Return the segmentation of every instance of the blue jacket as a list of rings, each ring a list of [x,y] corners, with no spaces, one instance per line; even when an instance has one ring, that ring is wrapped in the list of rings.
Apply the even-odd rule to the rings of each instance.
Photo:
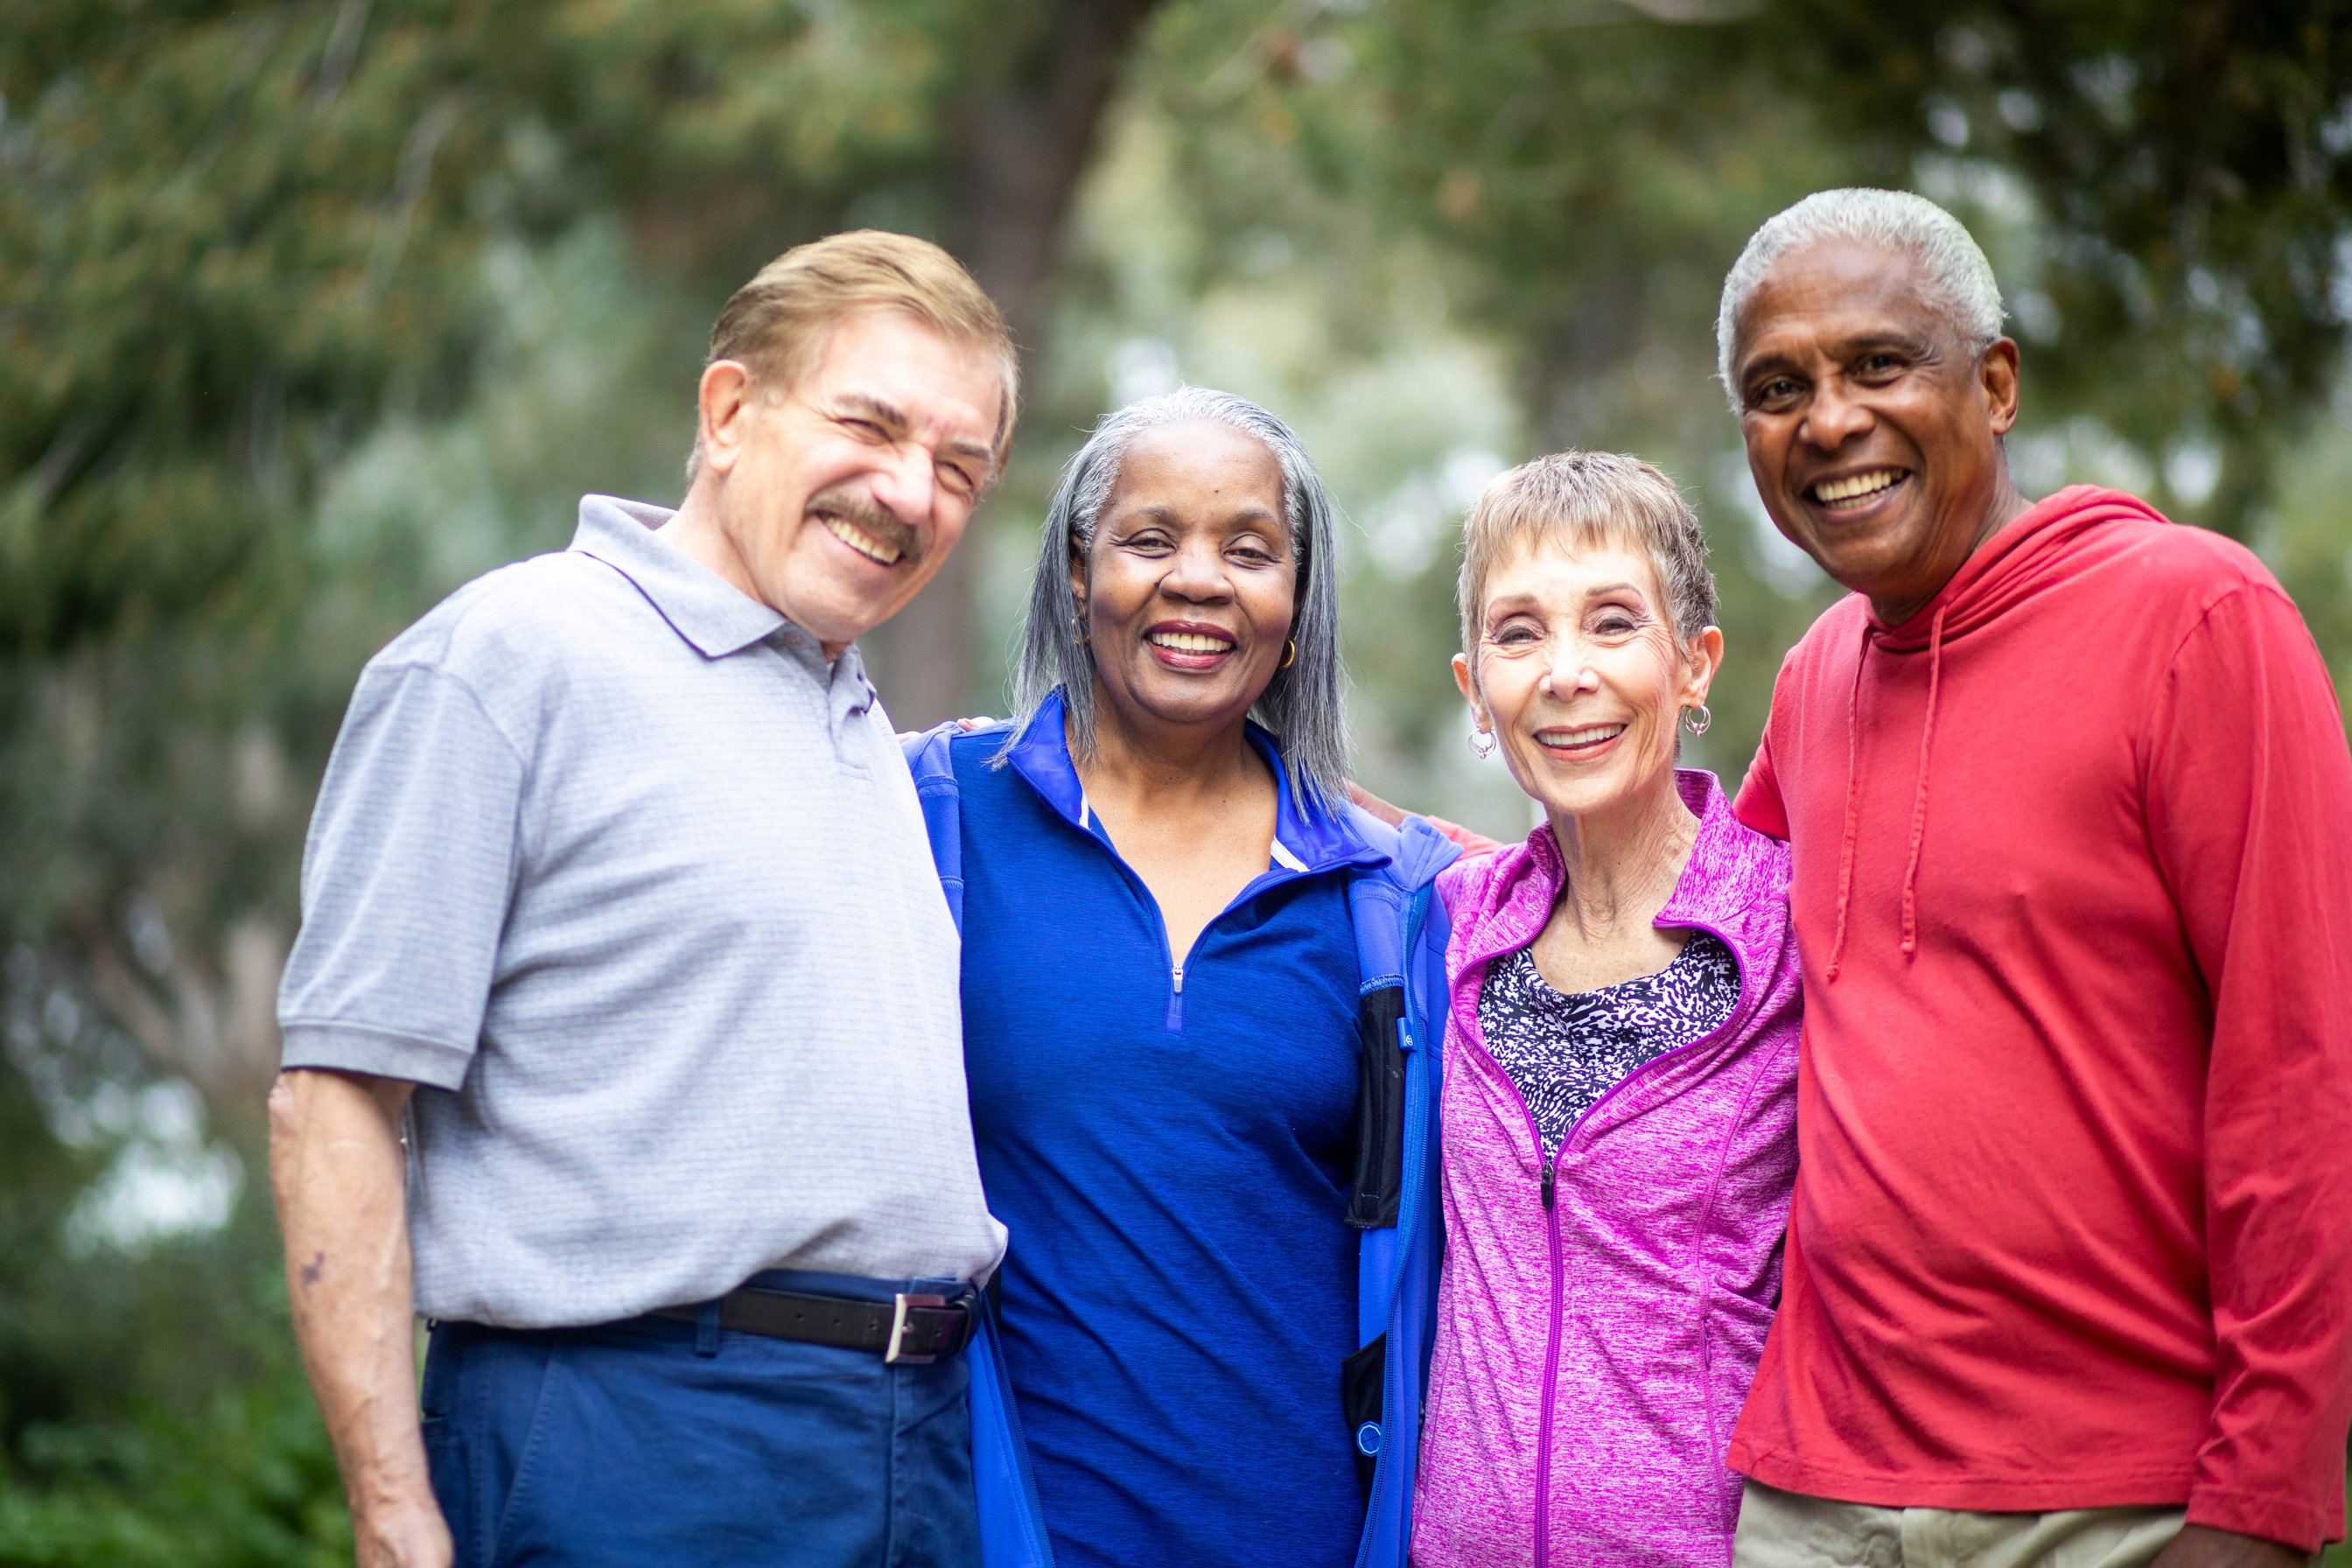
[[[1359,1155],[1347,1217],[1359,1228],[1359,1343],[1343,1373],[1356,1447],[1372,1478],[1358,1568],[1404,1568],[1443,1237],[1438,1178],[1438,1103],[1442,1082],[1447,922],[1433,879],[1459,850],[1418,818],[1394,829],[1350,805],[1350,826],[1386,858],[1358,872],[1348,889],[1360,968]],[[1052,1555],[992,1317],[985,1312],[970,1359],[973,1458],[984,1568],[1051,1568]],[[962,917],[961,793],[950,754],[952,723],[908,741],[907,751],[944,891],[960,928]]]

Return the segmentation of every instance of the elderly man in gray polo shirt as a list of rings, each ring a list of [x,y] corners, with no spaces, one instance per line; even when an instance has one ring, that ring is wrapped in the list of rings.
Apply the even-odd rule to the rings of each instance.
[[[272,1097],[273,1163],[298,1338],[343,1469],[362,1563],[953,1564],[975,1557],[963,1361],[972,1291],[1002,1255],[976,1172],[961,1059],[957,945],[908,776],[852,641],[903,606],[939,567],[1001,463],[1014,416],[1014,357],[996,309],[949,256],[908,237],[860,232],[789,251],[734,295],[714,328],[687,497],[677,511],[589,496],[570,550],[504,568],[466,586],[381,652],[361,677],[320,795],[303,870],[304,922],[281,992],[285,1071]],[[434,1321],[419,1415],[412,1336],[415,1313]]]

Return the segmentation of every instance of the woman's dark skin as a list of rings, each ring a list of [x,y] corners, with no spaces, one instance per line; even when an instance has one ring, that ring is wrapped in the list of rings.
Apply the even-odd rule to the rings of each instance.
[[[1150,429],[1130,445],[1087,550],[1072,560],[1072,579],[1096,669],[1094,752],[1076,763],[1088,803],[1119,853],[1157,900],[1167,931],[1171,962],[1181,968],[1199,934],[1269,862],[1276,821],[1276,777],[1247,741],[1244,721],[1283,662],[1294,614],[1297,566],[1284,516],[1284,478],[1275,456],[1256,439],[1220,424],[1193,421]]]

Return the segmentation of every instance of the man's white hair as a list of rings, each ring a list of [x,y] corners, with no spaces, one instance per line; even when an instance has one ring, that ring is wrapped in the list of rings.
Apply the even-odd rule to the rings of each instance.
[[[1917,267],[1923,293],[1941,310],[1973,354],[1980,354],[2001,336],[2004,311],[1997,282],[1984,253],[1963,225],[1937,204],[1911,193],[1868,188],[1843,188],[1814,193],[1772,217],[1756,231],[1726,278],[1717,320],[1718,373],[1737,415],[1740,400],[1733,379],[1735,340],[1741,316],[1771,268],[1783,257],[1825,241],[1849,241],[1907,256]]]

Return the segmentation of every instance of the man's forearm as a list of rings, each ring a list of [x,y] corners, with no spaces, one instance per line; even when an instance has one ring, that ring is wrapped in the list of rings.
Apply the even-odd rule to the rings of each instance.
[[[362,1564],[446,1562],[446,1539],[431,1491],[416,1412],[412,1288],[398,1122],[412,1089],[408,1084],[325,1071],[294,1070],[282,1074],[270,1097],[272,1180],[286,1247],[288,1283],[296,1338],[344,1478]]]

